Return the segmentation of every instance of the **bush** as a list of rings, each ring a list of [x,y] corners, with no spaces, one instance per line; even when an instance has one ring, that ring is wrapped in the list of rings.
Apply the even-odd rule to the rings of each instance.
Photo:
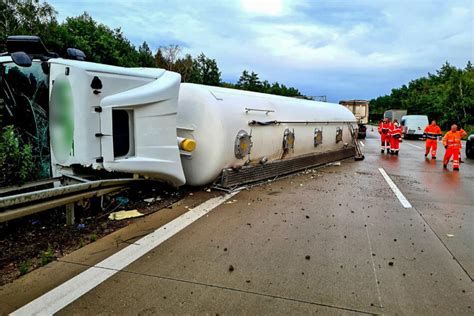
[[[53,250],[50,245],[47,250],[40,253],[40,257],[41,265],[43,266],[53,261],[54,257],[54,250]]]
[[[16,184],[20,184],[33,179],[32,172],[34,167],[32,149],[30,144],[22,145],[14,130],[13,126],[10,125],[3,128],[2,134],[0,138],[0,185]]]

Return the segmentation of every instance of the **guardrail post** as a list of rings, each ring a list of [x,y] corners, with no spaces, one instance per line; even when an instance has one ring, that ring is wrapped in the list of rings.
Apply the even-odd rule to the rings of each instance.
[[[66,225],[74,225],[75,221],[74,204],[75,203],[71,203],[66,205]]]

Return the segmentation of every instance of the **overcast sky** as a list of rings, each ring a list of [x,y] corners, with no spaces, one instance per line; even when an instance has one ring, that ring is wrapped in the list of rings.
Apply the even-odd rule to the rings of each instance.
[[[474,61],[474,0],[371,0],[214,0],[142,0],[138,1],[86,0],[49,0],[59,13],[60,22],[68,16],[76,16],[86,11],[96,20],[113,28],[121,27],[128,39],[137,46],[146,40],[154,52],[160,45],[177,44],[183,47],[183,52],[195,56],[201,52],[217,60],[224,81],[236,82],[243,69],[255,71],[261,78],[294,86],[307,95],[327,95],[330,101],[336,102],[342,99],[368,99],[389,93],[391,89],[434,71],[446,61],[463,68],[469,59]]]

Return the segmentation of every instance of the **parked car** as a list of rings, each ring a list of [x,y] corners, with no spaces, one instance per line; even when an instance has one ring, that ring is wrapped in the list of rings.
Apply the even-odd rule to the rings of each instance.
[[[474,159],[474,134],[470,134],[472,135],[469,135],[466,144],[466,148],[465,152],[467,157],[471,159]]]
[[[425,115],[404,115],[401,120],[401,124],[403,132],[403,136],[405,139],[412,138],[416,139],[422,137],[424,133],[424,129],[428,124],[428,117]]]

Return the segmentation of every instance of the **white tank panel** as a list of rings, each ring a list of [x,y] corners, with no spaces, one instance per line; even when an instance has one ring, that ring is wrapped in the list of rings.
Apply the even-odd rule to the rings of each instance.
[[[194,185],[202,185],[212,182],[224,168],[241,166],[247,163],[258,163],[262,158],[271,161],[290,158],[303,155],[341,149],[352,141],[348,124],[356,125],[356,118],[348,109],[338,104],[329,103],[216,87],[185,83],[181,83],[178,101],[178,136],[196,140],[197,148],[189,155],[182,155],[181,158],[187,184]],[[253,145],[249,156],[241,159],[236,158],[234,151],[235,138],[241,129],[250,134]],[[287,128],[295,135],[294,148],[284,155],[283,144],[284,133]],[[323,143],[315,147],[314,138],[316,128],[323,131]],[[276,121],[280,123],[261,126],[249,126],[250,121],[267,122]],[[341,128],[343,132],[343,141],[336,142],[336,128]]]

